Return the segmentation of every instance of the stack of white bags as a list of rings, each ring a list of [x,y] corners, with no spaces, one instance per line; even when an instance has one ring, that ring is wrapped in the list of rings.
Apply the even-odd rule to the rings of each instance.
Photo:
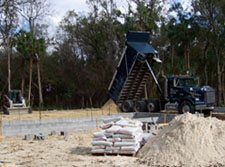
[[[92,153],[106,153],[131,154],[135,154],[140,148],[143,137],[142,123],[140,121],[136,121],[126,118],[119,117],[115,118],[112,118],[104,120],[102,125],[100,126],[102,130],[93,134],[92,151]]]

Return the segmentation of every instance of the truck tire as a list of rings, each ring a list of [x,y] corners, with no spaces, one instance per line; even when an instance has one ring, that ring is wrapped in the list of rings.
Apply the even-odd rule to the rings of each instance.
[[[134,103],[132,100],[127,100],[123,102],[121,106],[121,111],[124,112],[132,112]]]
[[[179,113],[181,114],[188,113],[186,112],[194,113],[194,107],[192,103],[188,101],[183,101],[179,106]]]
[[[134,112],[146,112],[147,108],[147,104],[146,101],[142,100],[140,101],[136,101],[134,105]]]
[[[159,110],[159,104],[158,100],[154,99],[150,101],[149,101],[147,105],[148,112],[158,112]]]

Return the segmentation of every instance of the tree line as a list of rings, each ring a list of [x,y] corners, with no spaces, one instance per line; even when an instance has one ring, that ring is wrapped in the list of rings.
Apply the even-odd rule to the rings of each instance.
[[[83,14],[77,13],[73,10],[68,12],[61,21],[53,38],[50,38],[46,32],[48,27],[46,24],[48,16],[53,12],[47,0],[4,0],[0,5],[0,95],[2,95],[11,89],[21,89],[23,95],[31,105],[35,107],[58,108],[67,108],[100,107],[108,99],[107,92],[108,87],[120,58],[123,52],[126,32],[130,30],[142,31],[146,31],[150,32],[150,44],[158,51],[163,63],[158,67],[153,68],[160,80],[161,73],[168,75],[185,74],[187,71],[195,77],[199,77],[202,85],[209,85],[215,88],[216,92],[218,105],[225,104],[225,5],[224,0],[193,0],[191,4],[191,9],[186,10],[179,1],[151,0],[127,0],[127,10],[121,11],[114,0],[86,0],[89,5],[89,12]],[[21,19],[25,24],[21,27]]]

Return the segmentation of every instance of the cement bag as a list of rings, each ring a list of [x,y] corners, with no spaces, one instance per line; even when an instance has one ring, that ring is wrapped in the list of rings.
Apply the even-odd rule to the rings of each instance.
[[[113,150],[118,150],[118,151],[122,148],[120,147],[116,147],[112,146],[110,147],[106,147],[106,150],[115,151]]]
[[[119,134],[115,134],[114,133],[113,138],[127,139],[133,139],[135,137],[131,135]]]
[[[124,154],[136,154],[137,151],[123,151],[121,150],[117,153]]]
[[[137,152],[139,150],[140,146],[136,145],[138,146],[123,146],[121,147],[121,151],[132,151]]]
[[[142,140],[142,133],[137,133],[137,135],[131,137],[134,137],[132,138],[124,138],[123,137],[122,142],[141,142]]]
[[[93,137],[96,138],[105,137],[105,131],[103,129],[102,131],[96,132],[93,134]]]
[[[112,137],[114,133],[105,133],[105,136],[108,138]]]
[[[133,139],[122,139],[122,142],[137,142],[137,140]]]
[[[108,129],[109,128],[113,125],[115,124],[112,122],[108,122],[110,123],[104,123],[99,127],[103,129]]]
[[[112,151],[110,150],[105,150],[104,153],[112,153]]]
[[[116,142],[112,145],[116,147],[129,146],[136,146],[139,144],[136,142]]]
[[[93,151],[94,150],[101,149],[105,149],[107,147],[103,145],[98,145],[96,146],[92,146]]]
[[[125,127],[138,127],[136,126],[142,127],[143,124],[139,121],[135,121],[128,119],[123,119],[119,121],[115,123],[115,124],[119,126],[123,127],[127,126]]]
[[[141,142],[143,138],[143,134],[142,136],[143,133],[137,133],[135,136],[135,140],[139,142]]]
[[[102,145],[107,146],[112,146],[112,143],[111,142],[103,141],[93,141],[92,144],[94,146]]]
[[[118,132],[118,133],[128,135],[134,136],[136,133],[141,132],[140,128],[134,127],[123,127],[125,128],[121,128]]]
[[[115,142],[120,142],[122,140],[119,138],[107,138],[107,141],[110,142],[114,143]]]
[[[106,133],[116,133],[122,128],[119,126],[114,126],[116,125],[113,126],[106,130]]]
[[[105,136],[103,137],[95,138],[94,136],[93,141],[106,141],[107,139]]]
[[[113,150],[112,153],[118,153],[122,150],[118,149],[120,150]]]
[[[103,124],[104,123],[116,122],[122,119],[122,117],[116,117],[112,118],[108,118],[103,120]]]
[[[105,149],[92,149],[91,152],[94,153],[104,153],[105,151]]]

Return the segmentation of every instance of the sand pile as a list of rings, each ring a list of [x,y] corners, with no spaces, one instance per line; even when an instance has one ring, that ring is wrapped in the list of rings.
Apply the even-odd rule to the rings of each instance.
[[[114,103],[112,99],[109,99],[102,107],[101,109],[104,110],[116,111],[114,112],[118,111],[118,108],[116,104]]]
[[[174,118],[169,125],[163,129],[154,137],[149,140],[140,151],[138,155],[140,159],[139,162],[146,164],[149,166],[167,166],[169,167],[174,166],[191,167],[202,166],[200,167],[209,166],[225,166],[225,122],[217,119],[209,118],[198,117],[194,115],[187,113],[188,114],[181,115]]]

